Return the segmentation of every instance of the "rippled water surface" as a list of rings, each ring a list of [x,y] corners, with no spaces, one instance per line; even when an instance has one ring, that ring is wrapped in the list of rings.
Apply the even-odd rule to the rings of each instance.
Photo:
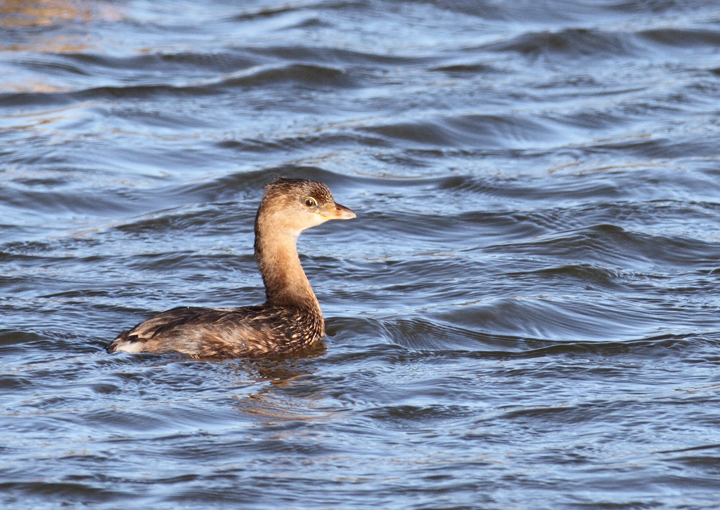
[[[720,489],[720,3],[708,0],[426,1],[310,1],[190,2],[7,0],[0,2],[0,362],[0,501],[4,508],[218,508],[559,509],[717,508]],[[161,310],[184,304],[231,306],[260,303],[265,295],[252,253],[252,223],[264,184],[277,176],[314,178],[329,184],[339,202],[358,212],[356,221],[328,223],[301,236],[299,252],[327,319],[326,350],[313,356],[287,359],[195,361],[176,356],[107,354],[103,348],[118,332]]]

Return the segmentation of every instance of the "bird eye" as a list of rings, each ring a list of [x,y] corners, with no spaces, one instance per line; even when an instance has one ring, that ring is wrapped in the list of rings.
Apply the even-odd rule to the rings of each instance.
[[[308,207],[314,207],[318,205],[316,199],[315,199],[312,197],[307,197],[305,200],[305,205]]]

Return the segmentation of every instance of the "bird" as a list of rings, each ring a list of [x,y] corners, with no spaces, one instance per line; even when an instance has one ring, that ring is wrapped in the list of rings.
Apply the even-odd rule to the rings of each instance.
[[[266,291],[266,302],[260,305],[229,308],[215,308],[188,306],[174,308],[158,314],[122,333],[106,347],[108,353],[123,351],[129,353],[180,353],[193,358],[250,358],[294,353],[322,343],[325,329],[321,308],[303,269],[297,251],[297,237],[305,230],[331,220],[345,220],[355,218],[356,214],[349,208],[336,203],[330,190],[325,184],[313,180],[278,178],[263,187],[265,191],[256,215],[254,227],[255,238],[254,251]]]

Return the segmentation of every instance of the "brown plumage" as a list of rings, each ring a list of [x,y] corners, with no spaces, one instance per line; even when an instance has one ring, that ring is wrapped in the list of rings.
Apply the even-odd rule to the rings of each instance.
[[[231,308],[180,307],[158,314],[119,336],[107,348],[108,354],[116,351],[157,353],[176,352],[199,358],[244,357],[289,353],[308,347],[320,341],[325,333],[321,309],[302,267],[296,249],[296,241],[302,231],[332,219],[350,219],[356,216],[351,210],[335,202],[330,191],[324,184],[314,181],[294,179],[279,179],[265,186],[266,191],[255,219],[255,253],[266,290],[266,301],[263,305]]]

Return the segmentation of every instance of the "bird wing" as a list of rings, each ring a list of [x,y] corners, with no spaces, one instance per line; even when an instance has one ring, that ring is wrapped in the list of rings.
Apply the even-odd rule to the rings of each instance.
[[[259,307],[227,308],[219,309],[195,307],[182,307],[169,310],[152,317],[117,337],[106,349],[111,353],[119,350],[129,352],[148,352],[177,351],[196,357],[220,357],[263,354],[272,350],[272,337],[276,333],[270,325],[268,311]]]

